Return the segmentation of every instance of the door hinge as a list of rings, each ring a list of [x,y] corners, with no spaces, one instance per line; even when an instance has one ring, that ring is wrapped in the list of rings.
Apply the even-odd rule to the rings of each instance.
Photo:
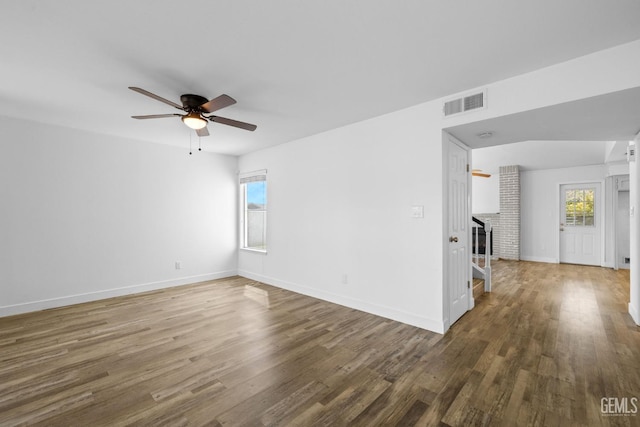
[[[467,286],[469,290],[471,288],[470,281],[467,281]]]
[[[466,164],[466,172],[469,172],[469,164]]]

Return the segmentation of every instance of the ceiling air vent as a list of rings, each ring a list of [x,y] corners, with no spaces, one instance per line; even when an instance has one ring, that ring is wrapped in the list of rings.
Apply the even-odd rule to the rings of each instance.
[[[468,112],[474,110],[486,108],[486,97],[487,93],[486,89],[480,92],[469,94],[464,96],[449,100],[444,103],[443,110],[444,116],[447,117]]]

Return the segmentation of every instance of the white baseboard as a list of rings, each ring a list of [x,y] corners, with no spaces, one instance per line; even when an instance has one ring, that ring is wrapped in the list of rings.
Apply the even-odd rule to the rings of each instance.
[[[523,261],[539,262],[543,263],[547,263],[558,264],[558,260],[554,258],[545,257],[529,256],[522,256],[519,258]]]
[[[628,305],[628,311],[635,323],[640,326],[640,319],[638,311],[630,302]]]
[[[544,263],[559,264],[559,260],[555,258],[542,257],[530,256],[522,256],[519,258],[523,261],[539,262]],[[605,262],[600,265],[601,267],[608,268],[614,268],[613,262]]]
[[[312,297],[386,318],[441,334],[445,332],[445,326],[443,321],[439,321],[399,310],[389,307],[365,301],[312,288],[243,270],[239,270],[238,275],[270,285],[308,296]]]
[[[224,271],[155,282],[122,287],[80,294],[70,295],[43,300],[33,301],[17,304],[5,306],[0,306],[0,317],[4,317],[19,314],[60,307],[81,303],[150,291],[218,279],[237,275],[237,270]]]

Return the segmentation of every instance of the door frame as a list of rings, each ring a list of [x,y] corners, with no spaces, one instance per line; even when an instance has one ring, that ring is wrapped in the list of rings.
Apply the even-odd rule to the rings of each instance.
[[[596,212],[600,219],[600,231],[599,266],[605,267],[605,241],[606,235],[605,231],[606,227],[605,209],[606,189],[604,180],[596,180],[566,181],[557,183],[556,194],[556,209],[555,214],[556,224],[556,263],[561,263],[561,248],[560,221],[562,193],[561,193],[563,185],[584,185],[596,183],[600,185],[600,202],[596,204]]]
[[[449,171],[448,166],[449,144],[454,144],[466,151],[467,155],[467,163],[469,166],[469,173],[467,173],[467,210],[466,214],[469,223],[467,227],[467,243],[471,242],[471,206],[472,182],[470,170],[472,150],[462,142],[444,130],[442,133],[443,172],[442,188],[443,200],[442,206],[443,214],[442,233],[441,237],[442,241],[443,267],[443,328],[445,333],[451,326],[450,315],[450,293],[448,267],[448,254],[449,237],[448,233],[449,219]],[[467,294],[467,311],[471,310],[474,306],[473,287],[471,286]],[[468,263],[467,280],[472,280],[472,267],[471,250],[467,251]]]
[[[620,262],[618,246],[618,233],[620,225],[617,217],[619,205],[619,192],[628,192],[630,197],[630,187],[631,183],[629,174],[611,175],[612,185],[612,202],[611,229],[613,234],[612,251],[613,257],[612,268],[616,270],[620,269]],[[620,181],[626,180],[628,184],[626,189],[621,189]],[[623,268],[630,268],[630,263],[629,266]],[[629,228],[630,226],[630,217],[629,219]]]

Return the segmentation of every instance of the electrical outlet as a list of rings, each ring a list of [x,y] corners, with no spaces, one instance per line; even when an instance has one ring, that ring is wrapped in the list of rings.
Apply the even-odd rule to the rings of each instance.
[[[176,261],[175,264],[175,268],[176,270],[180,270],[182,268],[181,261]]]

